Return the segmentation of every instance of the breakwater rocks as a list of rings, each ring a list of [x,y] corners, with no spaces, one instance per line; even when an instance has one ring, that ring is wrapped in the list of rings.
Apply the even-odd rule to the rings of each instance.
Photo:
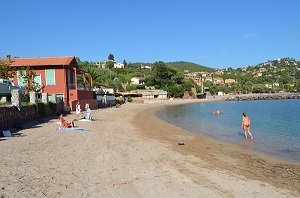
[[[237,100],[273,100],[290,99],[300,99],[300,93],[278,93],[274,94],[250,94],[236,95],[226,96],[225,95],[224,100],[228,101]]]

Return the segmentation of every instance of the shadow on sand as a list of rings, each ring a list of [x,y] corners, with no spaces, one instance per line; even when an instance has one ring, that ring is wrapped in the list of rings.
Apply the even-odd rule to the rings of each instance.
[[[56,118],[56,116],[51,116],[47,117],[41,118],[39,120],[35,120],[31,122],[22,124],[18,123],[15,123],[13,127],[5,130],[9,130],[11,132],[12,136],[10,137],[4,137],[1,129],[0,132],[0,141],[6,140],[7,138],[16,137],[23,137],[28,136],[21,131],[28,129],[38,128],[43,127],[39,125],[43,123],[44,123]]]

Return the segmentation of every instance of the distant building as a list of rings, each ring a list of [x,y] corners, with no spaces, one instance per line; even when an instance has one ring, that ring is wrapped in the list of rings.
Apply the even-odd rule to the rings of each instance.
[[[108,68],[106,66],[108,62],[113,62],[114,64],[113,68],[117,68],[120,69],[124,68],[124,64],[122,63],[120,63],[116,61],[108,60],[106,60],[102,62],[98,62],[94,63],[99,67],[102,68]]]
[[[167,95],[167,91],[155,89],[156,90],[136,90],[135,92],[140,95],[142,95],[143,98],[153,99],[157,98],[158,99],[162,99],[164,100],[168,98]]]
[[[211,77],[206,77],[205,80],[206,83],[208,81],[213,82],[213,78]]]
[[[136,85],[144,84],[144,80],[145,81],[143,77],[135,77],[131,78],[131,84]]]
[[[254,77],[261,77],[262,75],[262,73],[260,72],[256,73],[255,72]]]
[[[151,67],[146,65],[142,65],[141,68],[142,69],[151,69]]]
[[[225,84],[229,84],[228,85],[232,84],[236,82],[235,79],[225,79]]]
[[[213,84],[219,85],[224,84],[224,82],[223,78],[219,78],[215,77],[217,78],[213,78]]]
[[[224,73],[224,71],[222,70],[218,70],[214,72],[216,75],[223,75]]]

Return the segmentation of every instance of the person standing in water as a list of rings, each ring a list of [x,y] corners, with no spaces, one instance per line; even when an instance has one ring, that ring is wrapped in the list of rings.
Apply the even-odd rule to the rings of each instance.
[[[246,139],[248,136],[249,135],[252,140],[253,138],[253,137],[250,131],[251,120],[250,119],[246,114],[247,113],[243,113],[242,116],[242,128],[244,132]]]
[[[217,108],[213,113],[213,114],[218,115],[220,114],[220,110]]]

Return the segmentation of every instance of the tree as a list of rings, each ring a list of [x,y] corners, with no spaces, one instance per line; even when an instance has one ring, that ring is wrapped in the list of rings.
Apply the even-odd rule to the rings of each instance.
[[[17,71],[15,67],[11,67],[11,62],[8,62],[10,61],[4,59],[0,59],[0,78],[8,79],[9,78],[13,78],[15,76],[16,72]]]
[[[110,61],[114,61],[114,55],[113,54],[109,54],[108,59]]]
[[[114,69],[114,62],[110,61],[106,62],[106,68],[112,69],[113,67]]]
[[[128,64],[127,63],[125,59],[123,60],[124,68],[126,68]]]
[[[174,97],[180,97],[183,95],[184,91],[191,91],[191,88],[195,86],[194,82],[189,80],[185,80],[184,77],[183,73],[178,70],[166,65],[164,62],[160,61],[154,63],[153,67],[150,74],[147,76],[146,80],[146,84],[149,86],[154,86],[164,90],[168,92],[169,96]]]
[[[78,67],[86,73],[86,75],[78,75],[78,81],[82,83],[88,84],[89,86],[93,88],[93,87],[100,86],[101,82],[101,76],[102,78],[101,69],[99,68],[94,64],[87,62],[80,62]]]
[[[247,81],[244,86],[244,89],[248,92],[252,92],[253,84],[251,81]]]
[[[40,92],[45,86],[46,85],[41,85],[36,82],[35,82],[34,78],[35,79],[36,74],[29,66],[25,66],[27,67],[24,67],[20,70],[19,77],[23,79],[25,86],[25,94],[29,93],[31,91]]]

